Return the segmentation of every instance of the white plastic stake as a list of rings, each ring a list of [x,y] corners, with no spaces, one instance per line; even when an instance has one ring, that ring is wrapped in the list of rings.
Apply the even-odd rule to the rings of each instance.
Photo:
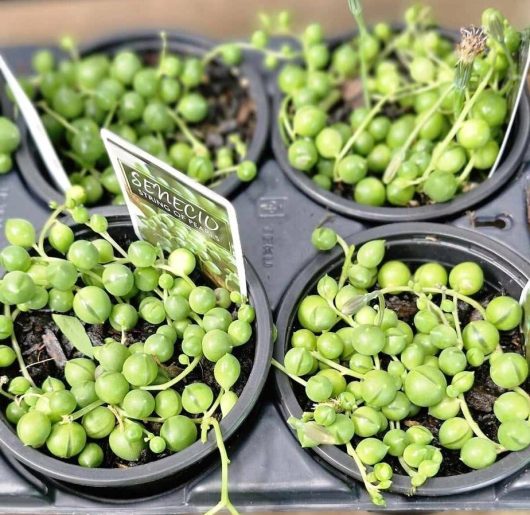
[[[40,155],[48,171],[50,176],[58,188],[64,193],[70,188],[71,184],[69,179],[50,140],[46,130],[37,111],[2,56],[0,54],[0,69],[14,97],[29,131],[34,140]]]

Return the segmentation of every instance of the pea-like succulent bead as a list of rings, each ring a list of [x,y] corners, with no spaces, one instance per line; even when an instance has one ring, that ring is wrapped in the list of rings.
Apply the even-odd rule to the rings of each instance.
[[[4,275],[1,286],[1,292],[5,303],[10,304],[22,304],[31,301],[36,292],[36,284],[29,273],[18,271],[12,271]]]
[[[408,440],[405,431],[401,429],[392,429],[386,433],[383,439],[383,443],[388,446],[388,454],[397,457],[402,456],[404,451],[408,444]]]
[[[18,218],[11,218],[6,221],[5,228],[5,234],[6,238],[10,244],[20,246],[27,249],[31,248],[36,241],[36,236],[35,229],[31,223],[27,220]]]
[[[499,343],[500,336],[495,326],[486,320],[477,320],[469,323],[464,329],[462,335],[463,337],[464,347],[468,350],[472,348],[477,348],[485,354],[490,354],[496,349]]]
[[[453,267],[449,275],[449,285],[455,290],[464,295],[472,295],[478,292],[483,287],[484,281],[484,275],[480,266],[473,262],[462,262]]]
[[[36,448],[41,447],[46,441],[52,429],[50,419],[45,415],[38,411],[30,411],[22,416],[17,423],[17,435],[24,445]]]
[[[106,407],[102,406],[98,406],[88,413],[83,416],[82,421],[82,425],[88,437],[95,439],[100,439],[104,438],[110,434],[116,425],[116,419],[114,414]]]
[[[196,266],[196,259],[193,253],[188,250],[184,248],[180,248],[172,251],[168,258],[168,264],[176,276],[187,276],[192,273]]]
[[[150,392],[136,389],[128,392],[122,402],[122,406],[128,415],[137,419],[143,419],[151,415],[155,408],[155,400]]]
[[[118,342],[113,340],[100,347],[96,354],[97,354],[97,359],[102,366],[109,372],[117,372],[121,371],[125,360],[130,356],[130,352],[126,346]]]
[[[367,465],[374,465],[382,460],[387,453],[389,448],[381,440],[371,437],[370,438],[366,438],[360,441],[356,448],[356,452],[363,463]]]
[[[323,298],[316,295],[309,295],[302,300],[298,309],[298,320],[303,327],[315,333],[320,333],[324,331],[328,331],[336,323],[336,315]]]
[[[86,433],[82,426],[76,422],[69,422],[64,424],[60,423],[55,424],[52,428],[49,436],[46,441],[47,448],[51,454],[64,459],[70,458],[80,453],[84,447],[86,442]]]
[[[155,411],[157,415],[165,419],[178,415],[182,409],[182,404],[180,394],[172,389],[159,391],[155,398]]]
[[[145,442],[142,438],[131,440],[128,436],[127,430],[130,423],[127,426],[123,428],[118,425],[111,433],[109,437],[109,446],[113,453],[120,458],[127,461],[138,461],[142,451],[145,447]]]
[[[166,362],[173,356],[174,350],[174,345],[171,340],[162,334],[156,333],[147,338],[144,344],[144,352],[152,355],[156,357],[162,363]]]
[[[394,378],[387,372],[380,370],[373,370],[365,374],[364,379],[362,383],[361,390],[362,397],[367,404],[376,407],[381,407],[386,406],[392,402],[396,396],[396,384]]]
[[[76,315],[79,319],[88,324],[103,324],[109,317],[112,309],[112,305],[107,293],[101,288],[94,286],[87,286],[82,288],[74,295],[73,308]]]
[[[331,381],[326,377],[322,375],[316,375],[308,378],[307,384],[305,388],[305,392],[308,398],[314,402],[325,402],[332,396],[333,392],[333,385]]]
[[[116,263],[113,263],[105,266],[102,276],[103,285],[104,285],[107,291],[113,295],[121,297],[127,295],[131,290],[134,284],[134,276],[130,269],[124,265]]]
[[[385,338],[385,334],[380,327],[372,325],[360,325],[354,329],[354,333],[352,336],[352,343],[356,352],[366,355],[377,355],[384,347],[386,342]]]
[[[328,426],[332,424],[335,420],[337,415],[336,411],[330,406],[323,404],[316,406],[314,413],[314,419],[317,424],[324,426]]]
[[[0,340],[2,340],[10,337],[13,333],[13,328],[14,328],[12,319],[9,317],[5,315],[0,315]]]
[[[123,365],[122,373],[127,382],[136,387],[146,386],[152,383],[156,378],[158,371],[157,365],[154,359],[151,355],[144,353],[135,353],[127,358]]]
[[[390,403],[383,407],[381,411],[385,417],[389,420],[395,421],[399,421],[405,419],[409,414],[411,406],[411,403],[403,392],[398,391],[394,399]]]
[[[480,469],[487,468],[495,462],[497,457],[496,447],[494,443],[483,438],[477,437],[473,437],[466,442],[463,446],[460,453],[460,458],[464,464],[473,469]]]
[[[530,415],[530,402],[517,392],[506,392],[497,398],[494,404],[494,411],[495,415],[500,422],[505,422],[513,419],[526,420]]]
[[[361,437],[368,437],[376,435],[381,429],[381,420],[377,411],[373,408],[369,406],[362,406],[353,411],[352,418],[356,434]]]
[[[378,280],[379,285],[383,288],[406,286],[411,278],[411,273],[409,267],[404,263],[400,261],[388,261],[379,269]]]
[[[511,419],[503,423],[499,426],[497,435],[499,443],[509,451],[519,451],[527,448],[530,444],[530,423],[526,420]]]
[[[7,367],[14,363],[16,359],[16,355],[14,351],[11,347],[4,345],[0,345],[0,367]]]
[[[187,417],[182,415],[177,415],[167,419],[163,424],[160,431],[160,435],[166,442],[169,449],[174,452],[181,451],[196,441],[197,437],[197,428],[195,423]]]
[[[66,363],[64,370],[66,380],[70,386],[74,387],[75,386],[90,381],[94,381],[95,364],[93,361],[85,358],[74,358]]]
[[[441,370],[447,375],[453,376],[460,372],[464,371],[467,365],[467,361],[466,356],[460,349],[454,347],[450,347],[443,350],[438,357],[438,363]]]
[[[109,316],[109,321],[114,329],[121,331],[128,331],[134,328],[138,321],[138,313],[135,307],[130,304],[115,304],[112,308],[111,312]]]
[[[445,377],[441,371],[428,365],[422,365],[410,371],[405,380],[404,387],[405,393],[411,402],[422,407],[428,407],[433,406],[439,403],[445,395],[445,391],[447,384]]]
[[[238,359],[231,354],[226,354],[216,362],[214,368],[214,376],[218,384],[225,390],[229,390],[237,381],[240,375],[241,367]]]
[[[87,381],[83,382],[72,386],[71,391],[75,398],[78,406],[81,408],[83,408],[94,402],[98,400],[97,395],[95,391],[95,383],[92,379]]]
[[[204,355],[209,361],[216,362],[226,354],[232,351],[233,343],[229,334],[218,329],[215,329],[205,334],[202,340],[202,348]]]
[[[516,300],[507,296],[500,296],[491,300],[486,308],[486,319],[494,325],[498,330],[508,331],[518,327],[521,321],[522,315],[522,308]]]
[[[122,373],[118,372],[107,372],[96,378],[95,385],[95,390],[98,397],[105,402],[109,404],[120,404],[129,390],[129,383]]]
[[[157,257],[157,251],[155,247],[148,242],[142,240],[138,240],[131,243],[127,250],[128,257],[129,259],[135,267],[149,267],[153,265]]]
[[[230,323],[227,331],[231,338],[234,346],[243,345],[249,341],[252,336],[252,326],[247,321],[241,320],[235,320]]]
[[[102,464],[104,459],[104,455],[103,451],[99,445],[92,442],[88,443],[78,456],[78,464],[83,467],[90,468],[97,468]]]
[[[203,383],[193,383],[185,387],[182,393],[182,406],[188,413],[197,414],[207,411],[213,401],[213,392],[209,386]]]
[[[441,445],[446,448],[451,449],[461,449],[468,440],[472,438],[473,434],[472,429],[464,418],[456,417],[445,420],[440,428],[438,437]]]
[[[500,387],[509,389],[518,386],[524,382],[528,376],[528,361],[521,355],[516,353],[510,352],[508,353],[504,353],[497,357],[491,362],[490,369],[490,374],[493,381]]]

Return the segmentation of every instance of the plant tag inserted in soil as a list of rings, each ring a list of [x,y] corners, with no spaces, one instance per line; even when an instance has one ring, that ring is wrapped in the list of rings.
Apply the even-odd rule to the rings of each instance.
[[[498,167],[509,140],[510,133],[514,124],[518,107],[525,88],[526,81],[530,66],[530,28],[521,32],[521,42],[518,53],[518,58],[516,62],[518,74],[518,81],[513,87],[509,102],[510,113],[507,127],[497,158],[489,173],[488,177],[492,176]]]
[[[521,294],[520,303],[523,309],[522,331],[524,336],[526,357],[529,362],[530,360],[530,280],[526,285]]]
[[[204,273],[220,286],[247,296],[244,263],[235,208],[228,200],[139,148],[107,130],[103,129],[101,135],[115,172],[117,176],[137,235],[168,252],[184,246],[195,254]]]
[[[0,71],[7,83],[20,110],[20,112],[33,138],[39,153],[52,179],[62,192],[66,192],[71,185],[70,181],[56,152],[46,130],[36,109],[4,59],[0,54]]]

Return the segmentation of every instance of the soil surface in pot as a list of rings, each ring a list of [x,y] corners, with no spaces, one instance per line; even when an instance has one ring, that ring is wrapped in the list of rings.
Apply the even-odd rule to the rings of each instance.
[[[483,365],[472,369],[475,373],[475,380],[472,389],[465,393],[465,398],[473,418],[486,435],[496,441],[498,428],[500,424],[493,412],[493,406],[496,399],[507,390],[496,385],[491,379],[489,373],[489,362],[485,361]],[[416,416],[404,419],[401,423],[403,429],[416,425],[423,425],[431,431],[434,437],[432,444],[439,448],[444,458],[437,476],[451,476],[474,471],[460,460],[459,450],[450,450],[438,445],[438,432],[443,421],[430,416],[426,408],[422,408]],[[416,304],[416,297],[408,293],[385,297],[386,307],[395,311],[399,319],[413,326],[413,319],[418,310]],[[516,352],[524,355],[524,343],[519,329],[508,332],[500,331],[500,344],[504,352]],[[480,314],[476,310],[466,303],[458,301],[459,318],[462,327],[474,319],[481,319]],[[303,410],[312,410],[312,403],[305,394],[304,388],[297,383],[291,381],[297,399]],[[485,307],[492,298],[500,293],[485,285],[482,291],[472,297]],[[388,455],[384,459],[393,467],[395,474],[403,474],[404,472],[396,457]],[[389,356],[380,354],[382,368],[386,368],[390,360]],[[530,389],[530,378],[520,387],[527,391]],[[355,445],[361,440],[355,436],[352,441]],[[292,328],[293,332],[301,327],[296,323]],[[340,278],[338,273],[335,278]]]

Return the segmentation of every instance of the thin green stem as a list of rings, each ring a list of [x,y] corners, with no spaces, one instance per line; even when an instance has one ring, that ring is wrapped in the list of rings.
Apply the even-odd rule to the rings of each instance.
[[[109,233],[105,231],[106,232],[99,233],[102,238],[103,238],[113,246],[115,250],[125,258],[128,258],[127,252],[111,237]]]
[[[37,387],[35,383],[28,371],[22,355],[22,352],[15,334],[14,328],[11,337],[11,344],[14,351],[16,355],[20,370],[24,378],[26,378],[33,387]],[[4,315],[9,318],[11,318],[14,323],[19,312],[17,309],[12,314],[10,306],[6,304],[4,307]]]
[[[74,134],[78,134],[79,130],[74,126],[68,122],[65,118],[60,115],[46,104],[46,102],[39,102],[37,105],[46,113],[54,118],[61,125],[67,130]]]
[[[171,380],[167,382],[160,385],[156,385],[144,386],[140,388],[143,390],[147,390],[156,391],[165,390],[177,384],[194,370],[199,363],[202,357],[202,355],[194,358],[192,362],[188,364],[188,365],[181,373]]]
[[[490,80],[494,70],[493,66],[489,68],[487,73],[471,97],[466,102],[461,111],[459,116],[442,142],[437,146],[432,155],[431,161],[422,175],[423,178],[427,178],[435,168],[436,162],[456,135],[462,124],[478,99],[483,90],[485,89]],[[492,52],[495,53],[494,49]]]
[[[351,456],[355,463],[358,469],[367,492],[371,499],[374,504],[380,506],[385,506],[386,503],[380,491],[377,486],[371,483],[368,479],[365,465],[364,465],[350,442],[349,441],[346,445],[347,454]]]
[[[364,379],[364,375],[355,372],[350,369],[339,364],[322,356],[318,351],[312,351],[311,354],[314,358],[321,362],[338,371],[343,375],[350,376],[359,379]]]
[[[271,364],[275,367],[280,370],[285,374],[291,379],[296,382],[305,387],[307,384],[307,382],[299,377],[292,374],[288,372],[286,368],[283,365],[273,358],[271,360]]]
[[[346,156],[353,146],[359,136],[366,128],[372,120],[379,112],[384,104],[391,98],[392,98],[392,94],[388,94],[381,98],[374,106],[365,117],[362,122],[346,143],[338,155],[335,162],[335,169],[338,163]]]
[[[207,147],[195,137],[183,119],[174,112],[174,111],[169,110],[170,115],[175,122],[186,139],[190,142],[192,146],[194,151],[199,155],[206,155],[208,152]]]
[[[407,152],[417,138],[423,128],[429,121],[433,115],[437,112],[444,101],[453,88],[451,84],[439,97],[433,105],[423,114],[421,118],[417,123],[405,142],[395,154],[386,169],[383,176],[383,182],[386,184],[390,183],[394,178],[399,168],[406,158]]]
[[[230,463],[224,443],[221,430],[219,423],[215,418],[211,418],[209,424],[213,427],[216,439],[217,448],[218,448],[221,459],[221,498],[218,504],[211,509],[207,511],[205,515],[212,515],[224,509],[228,510],[233,515],[238,515],[238,512],[229,499],[229,485],[228,466]]]
[[[339,236],[337,236],[337,241],[341,246],[345,254],[345,259],[342,267],[341,274],[338,284],[339,289],[343,287],[345,282],[348,277],[349,271],[351,267],[352,263],[352,257],[355,250],[355,245],[349,245]]]
[[[293,142],[296,138],[296,134],[289,120],[288,111],[289,102],[290,102],[292,98],[289,94],[282,99],[279,110],[278,121],[283,141],[288,144],[289,139]]]
[[[141,418],[129,415],[126,411],[116,406],[115,408],[118,413],[123,417],[125,417],[132,420],[138,420],[146,422],[162,423],[166,420],[160,417],[147,417]]]
[[[41,256],[46,257],[46,253],[44,249],[44,241],[49,231],[55,222],[59,215],[61,215],[65,207],[61,205],[54,210],[42,228],[40,232],[37,247],[38,252]]]
[[[468,424],[476,436],[487,440],[491,442],[496,446],[497,450],[503,449],[501,445],[487,437],[481,429],[473,418],[463,394],[460,394],[458,397],[459,402],[462,413]]]
[[[472,155],[463,171],[462,172],[457,179],[457,183],[461,184],[467,180],[467,179],[474,168],[476,157],[475,155]]]
[[[71,422],[81,418],[92,411],[96,408],[106,403],[102,400],[98,400],[89,404],[83,408],[69,415],[63,416],[61,423],[63,424]]]
[[[13,395],[3,390],[3,386],[10,380],[7,376],[3,376],[1,377],[0,378],[0,395],[1,395],[12,401],[16,401],[16,396]]]

